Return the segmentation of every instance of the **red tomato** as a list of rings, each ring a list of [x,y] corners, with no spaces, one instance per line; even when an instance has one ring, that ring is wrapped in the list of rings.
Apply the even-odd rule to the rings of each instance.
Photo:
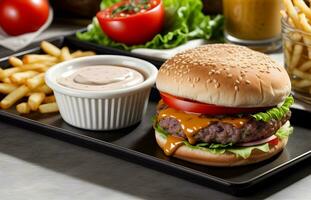
[[[279,140],[277,137],[276,138],[268,142],[270,144],[268,145],[274,146],[278,144]]]
[[[214,115],[232,114],[249,113],[253,113],[265,110],[266,108],[258,107],[260,108],[247,108],[227,107],[219,106],[197,102],[173,96],[166,93],[160,93],[163,100],[168,106],[178,110],[189,112]]]
[[[156,0],[150,1],[155,5],[146,10],[144,8],[139,12],[121,12],[121,14],[115,15],[113,14],[116,9],[124,7],[124,5],[130,1],[126,1],[122,1],[116,4],[111,7],[98,12],[96,16],[102,29],[105,34],[113,40],[119,42],[129,45],[143,44],[144,43],[151,40],[156,34],[160,33],[164,20],[164,9],[163,4],[161,0]]]
[[[0,25],[5,32],[10,35],[19,35],[25,33],[37,31],[46,21],[49,15],[49,4],[47,0],[0,0]]]

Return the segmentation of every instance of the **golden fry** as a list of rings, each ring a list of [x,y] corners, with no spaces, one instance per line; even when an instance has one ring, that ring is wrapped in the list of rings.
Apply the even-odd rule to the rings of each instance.
[[[63,61],[69,60],[72,59],[70,52],[68,47],[63,47],[61,50],[60,60]]]
[[[45,82],[44,76],[45,74],[43,73],[41,73],[33,77],[26,80],[26,83],[25,83],[28,88],[33,89],[34,89],[44,84]]]
[[[295,25],[295,27],[300,27],[299,20],[299,18],[296,10],[291,0],[283,0],[284,5],[289,17],[293,20],[293,22]]]
[[[46,94],[47,96],[47,94],[51,94],[53,92],[51,88],[50,88],[45,84],[41,86],[39,86],[39,87],[34,89],[32,92],[42,92]]]
[[[310,20],[311,18],[311,10],[306,4],[303,0],[293,0],[294,4],[298,9],[299,7],[299,10],[305,14]]]
[[[12,84],[12,82],[10,78],[8,77],[5,78],[1,81],[4,83]]]
[[[20,99],[24,97],[26,94],[30,92],[30,89],[24,85],[21,86],[10,93],[3,99],[2,100],[0,103],[2,109],[7,109],[11,107],[14,104]]]
[[[310,33],[311,33],[311,27],[309,23],[308,24],[308,19],[306,17],[304,13],[300,13],[299,16],[299,18],[302,29]]]
[[[10,78],[13,83],[18,84],[23,84],[27,81],[26,80],[35,76],[39,73],[35,71],[26,71],[24,72],[19,72],[11,75]]]
[[[95,52],[91,51],[85,51],[83,52],[78,50],[78,51],[75,52],[71,54],[72,58],[76,58],[81,57],[91,56],[95,55]]]
[[[311,60],[310,60],[308,61],[307,61],[300,66],[299,69],[300,70],[304,72],[309,71],[311,68]]]
[[[291,55],[287,48],[284,48],[285,59],[285,63],[288,68],[290,65],[291,59]]]
[[[9,61],[10,65],[12,65],[14,67],[19,67],[23,65],[23,61],[16,57],[12,56],[11,56],[8,61]]]
[[[290,53],[291,53],[293,49],[292,50],[293,44],[290,40],[285,40],[284,38],[284,48]]]
[[[308,58],[311,59],[311,38],[307,36],[303,36],[303,40],[306,46],[307,46],[308,54]]]
[[[42,113],[49,113],[58,112],[59,110],[58,106],[56,102],[53,103],[43,104],[39,106],[39,112]]]
[[[39,107],[40,105],[43,101],[45,97],[45,93],[33,93],[29,96],[28,100],[28,104],[30,108],[32,111],[36,111]]]
[[[298,64],[302,54],[303,48],[303,46],[299,44],[296,44],[294,47],[291,60],[289,67],[288,65],[289,69],[295,68]]]
[[[32,70],[42,72],[47,66],[45,64],[39,63],[33,63],[29,64],[24,64],[23,66],[19,67],[21,70],[22,71],[27,71]]]
[[[300,42],[302,38],[302,35],[299,33],[295,32],[290,35],[291,40],[295,41],[296,42]]]
[[[42,63],[48,62],[57,63],[59,61],[58,58],[50,55],[46,55],[32,54],[28,54],[23,57],[23,62],[26,64],[36,63],[40,63],[44,62]]]
[[[311,80],[311,74],[303,72],[297,69],[293,69],[292,72],[292,74],[302,79]]]
[[[7,83],[0,83],[0,93],[5,94],[7,94],[15,90],[16,88],[17,90],[17,86],[13,84]]]
[[[294,83],[293,84],[296,89],[297,87],[300,88],[311,87],[311,80],[302,80],[298,81],[297,81]]]
[[[16,106],[16,110],[21,114],[29,114],[30,113],[30,109],[29,105],[25,102],[21,103]]]
[[[43,103],[51,103],[56,102],[56,99],[54,95],[50,95],[52,96],[46,96],[44,100],[43,99]]]
[[[41,43],[41,47],[44,52],[50,55],[58,58],[61,54],[61,50],[59,48],[52,44],[46,41],[42,41]]]
[[[2,70],[0,70],[0,79],[2,80],[8,77],[9,77],[14,74],[21,71],[21,70],[22,69],[18,68],[13,67],[15,68],[10,68]]]

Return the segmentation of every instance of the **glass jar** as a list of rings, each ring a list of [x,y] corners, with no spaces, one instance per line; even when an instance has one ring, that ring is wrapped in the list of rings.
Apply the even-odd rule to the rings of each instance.
[[[311,103],[311,34],[302,30],[295,28],[288,24],[286,20],[282,19],[281,23],[282,23],[283,50],[284,54],[284,58],[285,66],[289,75],[291,80],[293,93],[296,98],[305,101],[303,102]]]
[[[225,38],[227,42],[232,43],[243,45],[264,52],[269,52],[277,50],[281,47],[281,18],[279,12],[281,8],[281,0],[223,0],[223,4],[225,20]]]

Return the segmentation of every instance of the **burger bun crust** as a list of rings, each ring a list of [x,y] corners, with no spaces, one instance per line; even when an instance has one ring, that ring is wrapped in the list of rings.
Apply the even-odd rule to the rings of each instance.
[[[247,165],[260,162],[268,159],[272,157],[281,152],[287,143],[288,138],[284,138],[286,139],[279,140],[278,144],[271,147],[269,152],[265,152],[258,150],[253,150],[251,156],[245,159],[240,157],[237,157],[234,153],[226,152],[222,154],[214,154],[207,151],[202,150],[198,149],[193,149],[184,145],[180,146],[173,154],[174,157],[194,163],[204,165],[210,166],[225,167],[229,167]],[[158,144],[162,150],[167,140],[160,133],[155,130],[155,134],[156,140]]]
[[[284,101],[291,91],[291,85],[289,77],[284,67],[278,64],[267,55],[257,52],[245,47],[229,44],[209,44],[185,51],[176,55],[164,63],[160,68],[156,82],[157,88],[161,91],[179,97],[204,103],[230,107],[265,107],[274,106]]]

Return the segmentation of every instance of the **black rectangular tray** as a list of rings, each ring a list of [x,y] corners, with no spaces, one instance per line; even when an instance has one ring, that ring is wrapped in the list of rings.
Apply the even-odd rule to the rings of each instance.
[[[77,38],[76,35],[77,34],[74,34],[66,36],[66,40],[72,44],[79,48],[83,48],[87,47],[89,49],[100,52],[100,53],[109,54],[123,55],[140,58],[148,61],[159,67],[160,66],[164,63],[165,60],[157,58],[155,58],[139,54],[124,50],[98,44],[86,41],[82,41]],[[85,30],[81,30],[82,33]]]
[[[97,131],[88,131],[72,127],[64,122],[59,114],[45,114],[33,113],[22,116],[17,113],[14,108],[7,110],[0,110],[0,115],[1,119],[37,131],[42,134],[44,134],[99,151],[112,154],[119,157],[159,170],[172,175],[178,176],[197,183],[202,184],[236,195],[244,195],[251,191],[259,184],[278,174],[284,173],[289,168],[311,157],[311,125],[304,120],[311,117],[311,113],[305,111],[293,109],[292,119],[291,121],[294,128],[294,134],[291,136],[287,146],[280,154],[264,162],[247,166],[227,168],[208,167],[190,163],[177,159],[165,156],[156,143],[152,126],[151,118],[155,114],[157,102],[160,98],[157,90],[153,88],[150,97],[147,112],[140,123],[128,128],[122,130],[101,132]],[[105,54],[106,51],[86,45],[77,45],[77,41],[73,42],[65,37],[49,40],[58,46],[66,45],[72,49],[94,50],[99,54]],[[40,53],[39,47],[26,50],[15,55],[21,56],[27,53]],[[0,66],[7,66],[7,57],[0,59]]]

